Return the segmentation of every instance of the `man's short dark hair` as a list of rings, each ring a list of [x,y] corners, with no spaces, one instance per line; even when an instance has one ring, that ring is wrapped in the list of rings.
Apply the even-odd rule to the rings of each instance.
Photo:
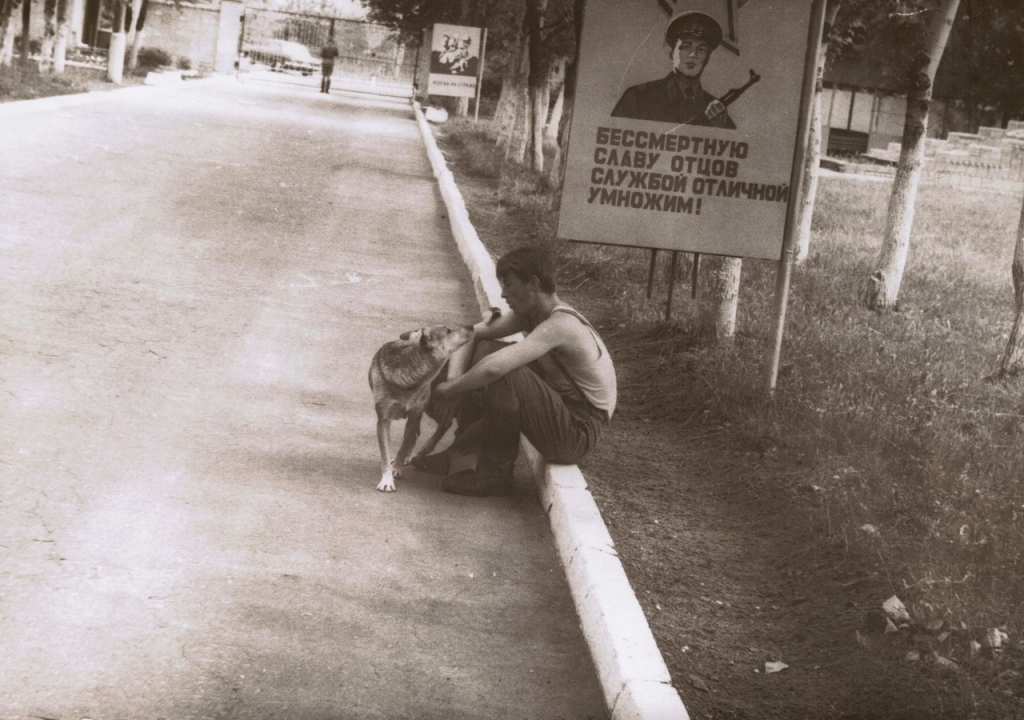
[[[556,273],[554,263],[550,254],[546,249],[536,246],[524,246],[508,252],[499,259],[496,266],[496,275],[500,280],[510,275],[514,275],[524,282],[528,282],[531,277],[537,277],[539,282],[539,289],[546,293],[554,293],[556,289]]]

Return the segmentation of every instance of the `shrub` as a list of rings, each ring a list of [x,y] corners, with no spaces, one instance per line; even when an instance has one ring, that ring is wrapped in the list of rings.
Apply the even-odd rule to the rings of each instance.
[[[177,60],[176,65],[177,69],[187,71],[192,69],[192,62],[188,57],[180,56]]]
[[[172,56],[166,51],[159,48],[144,47],[140,49],[137,60],[137,67],[141,69],[153,69],[171,65],[173,60]]]

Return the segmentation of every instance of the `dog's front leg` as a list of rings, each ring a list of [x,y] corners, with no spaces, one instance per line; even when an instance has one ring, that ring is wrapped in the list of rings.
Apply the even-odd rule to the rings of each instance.
[[[395,482],[389,447],[390,435],[390,422],[388,419],[378,416],[377,425],[377,435],[381,458],[381,479],[376,489],[383,492],[393,492],[395,489]]]
[[[424,445],[416,454],[418,456],[423,456],[431,454],[438,443],[450,427],[450,422],[446,425],[439,425],[433,434]]]
[[[411,411],[406,421],[402,443],[394,462],[394,473],[396,477],[400,476],[401,470],[407,463],[419,435],[422,411]]]

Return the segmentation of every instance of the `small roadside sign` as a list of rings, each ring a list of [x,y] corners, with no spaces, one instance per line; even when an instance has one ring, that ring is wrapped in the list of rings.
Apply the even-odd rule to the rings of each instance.
[[[435,24],[432,33],[428,95],[434,95],[473,98],[477,96],[478,82],[482,72],[482,29],[477,27]]]

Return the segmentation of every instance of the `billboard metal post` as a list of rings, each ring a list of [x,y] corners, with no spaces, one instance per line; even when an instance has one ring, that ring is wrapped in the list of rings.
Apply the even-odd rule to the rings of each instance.
[[[698,293],[697,289],[700,267],[701,256],[698,252],[693,254],[691,273],[691,299],[696,299]]]
[[[653,285],[656,266],[657,249],[651,249],[650,254],[650,260],[648,278],[646,297],[649,300],[652,296]]]
[[[671,315],[677,267],[678,251],[672,251],[670,267],[670,276],[667,299],[665,317],[666,322],[670,321]]]
[[[479,114],[481,94],[487,43],[487,35],[488,29],[484,27],[483,32],[477,85],[474,115],[474,121],[479,121]]]
[[[782,252],[778,267],[775,300],[775,313],[772,332],[773,344],[767,379],[767,390],[769,395],[774,393],[777,381],[788,300],[798,229],[796,217],[803,190],[804,166],[807,149],[811,110],[817,77],[817,69],[827,0],[815,0],[809,29],[795,150],[790,182],[790,197],[786,215]]]

